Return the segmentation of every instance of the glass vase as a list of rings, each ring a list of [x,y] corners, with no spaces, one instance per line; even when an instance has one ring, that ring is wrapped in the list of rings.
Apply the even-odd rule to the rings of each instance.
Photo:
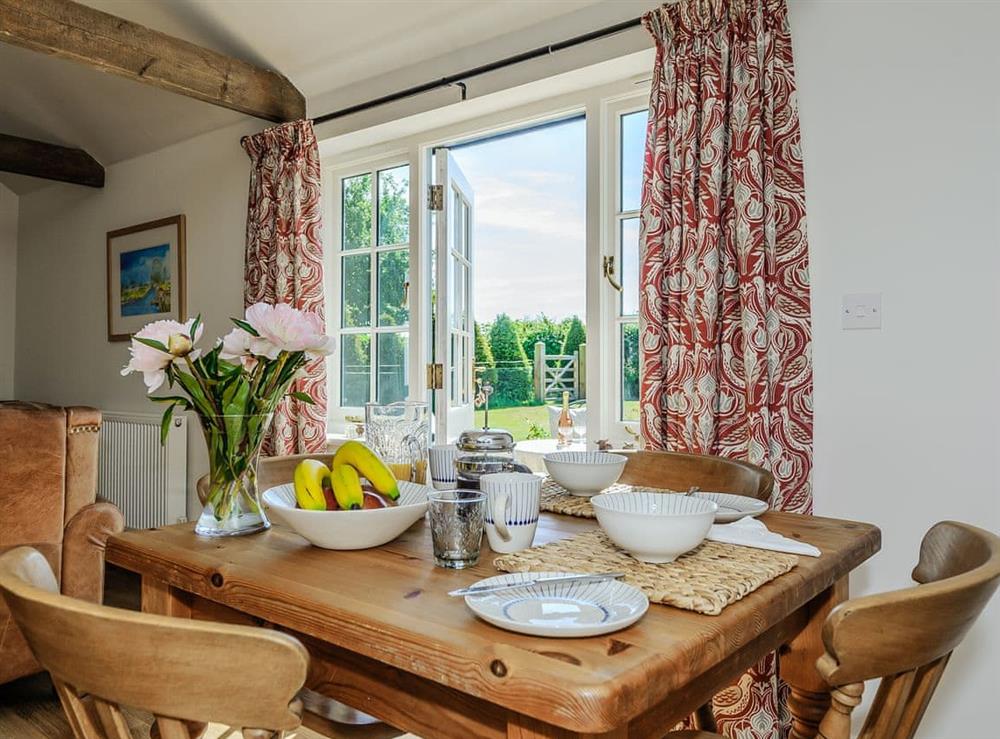
[[[268,529],[271,525],[261,504],[257,482],[257,465],[263,441],[271,422],[271,414],[249,415],[207,416],[198,414],[208,449],[210,471],[205,505],[196,525],[195,533],[201,536],[212,537],[236,536],[250,534]]]

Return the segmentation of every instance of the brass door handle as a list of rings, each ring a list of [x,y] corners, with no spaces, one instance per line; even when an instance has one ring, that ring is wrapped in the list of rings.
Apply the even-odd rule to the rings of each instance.
[[[615,257],[613,256],[604,256],[603,261],[603,274],[607,279],[611,286],[617,291],[622,292],[623,288],[620,282],[615,277]]]

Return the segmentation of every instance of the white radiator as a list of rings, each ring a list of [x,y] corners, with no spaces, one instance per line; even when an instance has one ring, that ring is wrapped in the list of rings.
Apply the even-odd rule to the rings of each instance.
[[[186,514],[187,456],[187,419],[182,413],[173,417],[165,445],[160,444],[160,416],[111,412],[104,411],[99,446],[98,495],[117,505],[124,515],[125,525],[130,528],[149,528],[184,521]]]

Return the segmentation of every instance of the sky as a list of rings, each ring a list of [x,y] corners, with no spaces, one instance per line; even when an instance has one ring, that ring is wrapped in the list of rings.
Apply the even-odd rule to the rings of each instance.
[[[490,322],[502,311],[516,318],[545,314],[556,321],[574,315],[585,318],[586,216],[586,130],[583,117],[555,125],[526,131],[520,134],[453,148],[452,155],[474,190],[475,317],[478,322]],[[645,120],[645,113],[623,118],[623,193],[627,208],[638,208]],[[622,235],[638,240],[638,228],[627,228]],[[625,266],[635,269],[637,282],[637,260],[626,257]]]
[[[572,315],[585,316],[586,175],[585,120],[576,119],[565,123],[490,141],[454,148],[452,155],[474,190],[475,316],[478,322],[490,322],[502,311],[516,318],[543,314],[558,320]]]

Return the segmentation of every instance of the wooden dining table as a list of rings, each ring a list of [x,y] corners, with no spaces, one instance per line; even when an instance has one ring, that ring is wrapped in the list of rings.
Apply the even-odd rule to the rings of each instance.
[[[107,542],[107,561],[141,575],[142,609],[152,613],[263,626],[291,633],[303,642],[312,656],[306,686],[426,739],[571,737],[658,738],[770,652],[779,651],[781,677],[789,686],[794,739],[813,736],[828,702],[827,688],[813,666],[822,651],[821,628],[828,611],[847,596],[847,575],[880,549],[880,531],[870,524],[770,511],[761,518],[770,529],[819,547],[819,558],[800,557],[797,566],[712,617],[654,603],[640,621],[625,630],[598,637],[567,639],[533,637],[504,631],[477,619],[460,598],[449,597],[446,592],[498,573],[485,543],[478,565],[461,571],[434,566],[428,525],[422,520],[389,544],[364,551],[331,551],[314,547],[289,529],[276,525],[266,532],[243,537],[208,539],[194,536],[192,523],[123,533]],[[534,543],[548,542],[593,529],[595,521],[542,513]],[[227,675],[233,690],[239,690],[239,675]],[[206,679],[219,679],[206,664]]]

